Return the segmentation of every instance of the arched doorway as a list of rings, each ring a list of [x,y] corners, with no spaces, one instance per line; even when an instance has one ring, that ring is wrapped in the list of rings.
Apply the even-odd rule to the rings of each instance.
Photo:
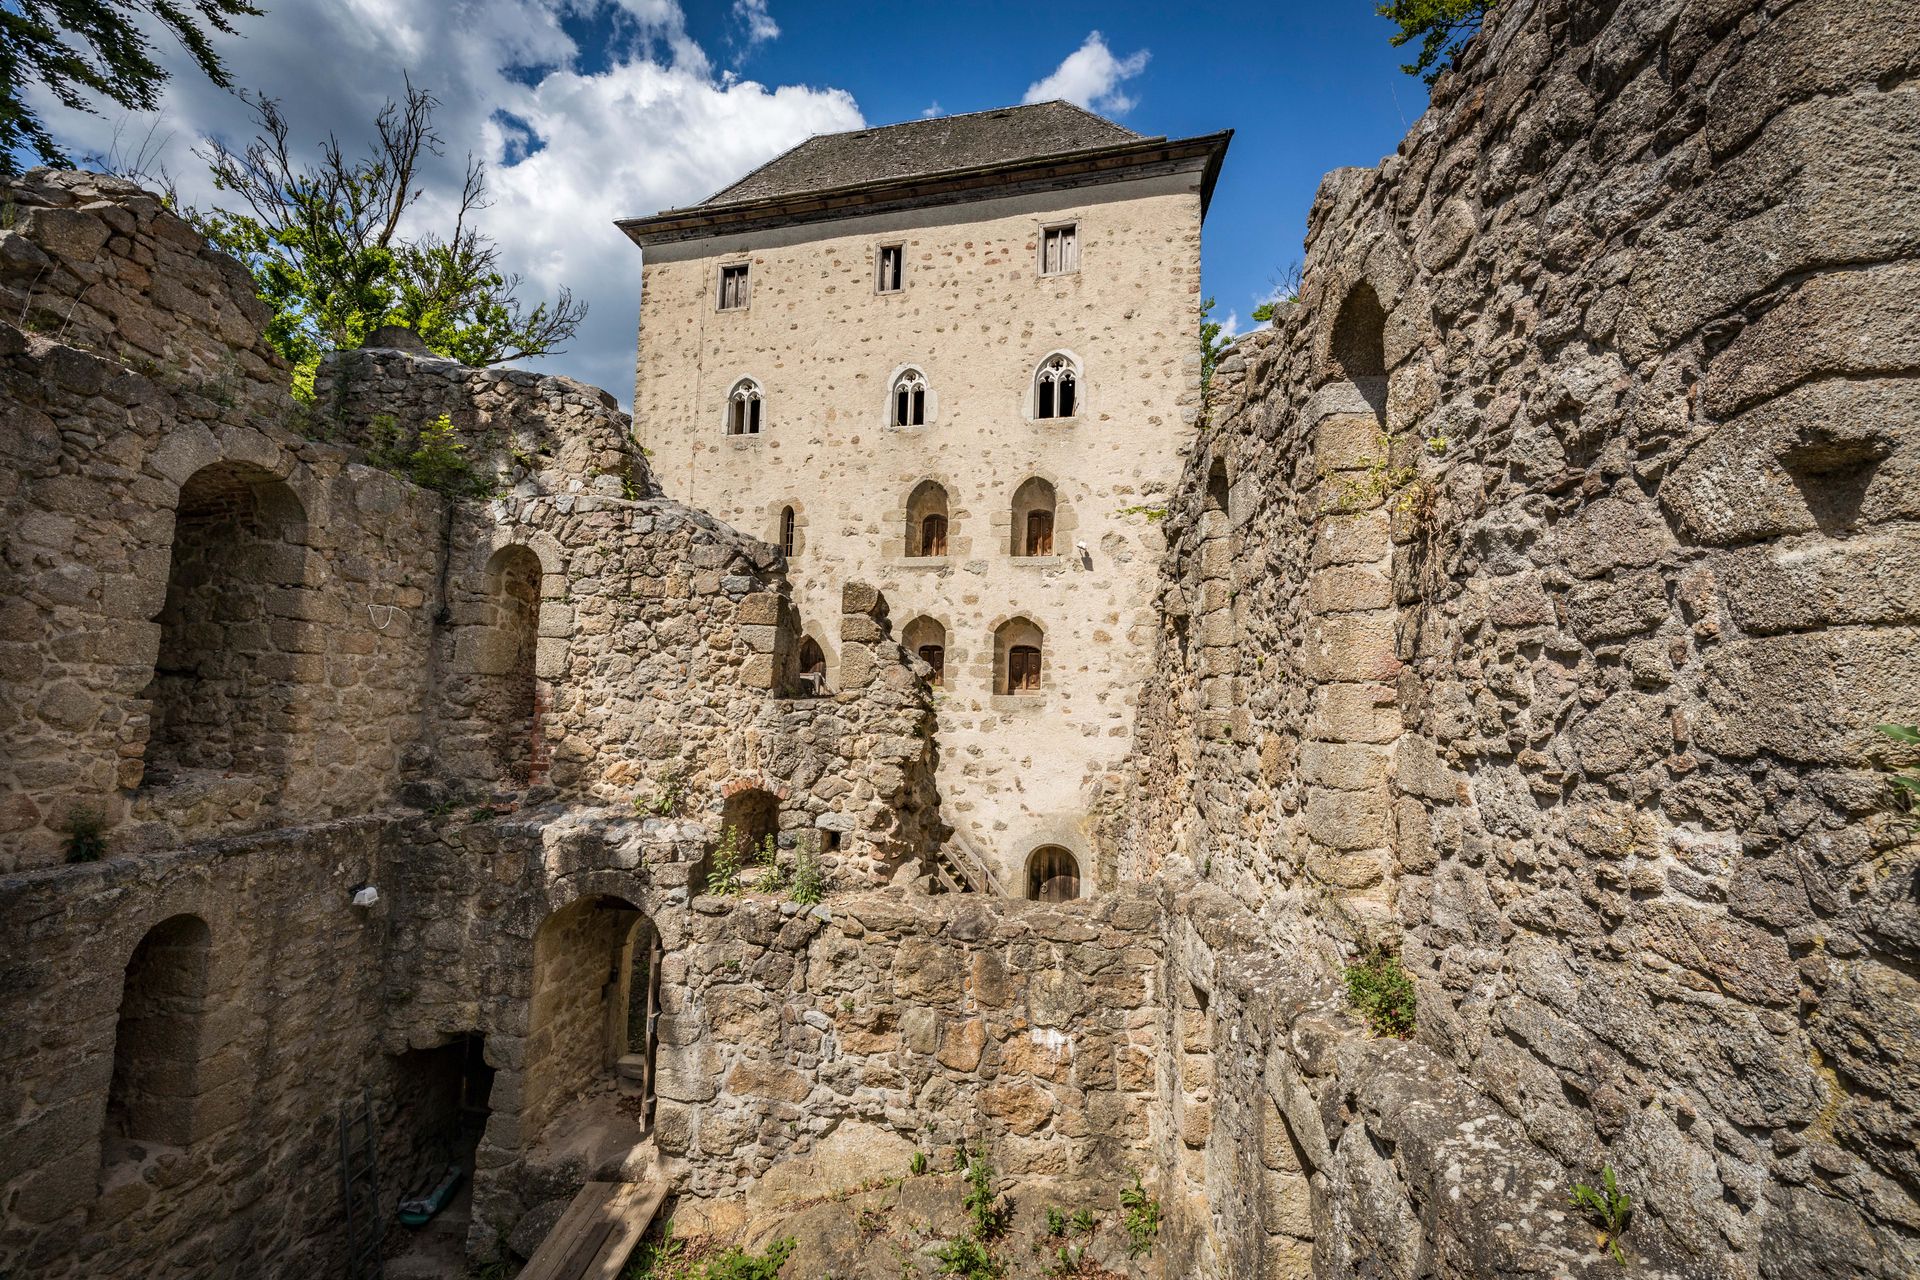
[[[530,997],[520,1127],[525,1141],[532,1143],[556,1116],[590,1094],[639,1091],[644,1123],[651,1123],[658,1005],[659,939],[649,920],[630,901],[611,895],[593,895],[556,910],[540,926],[534,938],[534,972]]]
[[[1034,850],[1028,858],[1025,896],[1032,900],[1046,902],[1062,902],[1081,897],[1080,876],[1077,860],[1071,852],[1059,845],[1044,845]]]

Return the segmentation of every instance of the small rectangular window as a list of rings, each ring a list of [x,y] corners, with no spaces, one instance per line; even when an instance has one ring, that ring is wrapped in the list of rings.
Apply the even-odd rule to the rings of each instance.
[[[719,284],[719,309],[745,309],[749,302],[749,264],[721,266]]]
[[[1077,238],[1077,223],[1043,229],[1043,235],[1040,270],[1042,275],[1055,275],[1076,272],[1079,266]]]
[[[881,247],[878,252],[877,279],[877,291],[883,293],[896,292],[902,290],[904,248],[899,245]]]

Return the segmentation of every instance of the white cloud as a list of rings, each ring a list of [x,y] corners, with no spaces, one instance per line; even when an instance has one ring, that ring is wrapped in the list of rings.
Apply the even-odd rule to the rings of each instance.
[[[1237,310],[1230,309],[1226,317],[1220,321],[1221,326],[1220,337],[1230,341],[1241,334],[1241,322]]]
[[[769,13],[767,0],[734,0],[733,9],[734,17],[744,26],[749,47],[760,42],[775,39],[780,35],[780,28]]]
[[[683,14],[675,0],[402,0],[331,0],[324,4],[288,4],[242,24],[243,37],[219,43],[235,84],[263,89],[281,101],[303,149],[335,131],[350,152],[363,145],[381,103],[400,91],[404,72],[442,100],[436,121],[447,151],[423,171],[417,226],[430,229],[459,185],[459,171],[468,150],[489,160],[492,205],[482,216],[484,229],[500,242],[508,267],[525,275],[529,301],[568,285],[592,306],[587,321],[566,354],[526,364],[580,378],[631,400],[641,254],[612,224],[614,219],[697,202],[812,133],[859,128],[865,120],[845,90],[767,85],[714,73],[704,52],[687,37]],[[161,102],[158,135],[173,137],[165,159],[188,202],[207,205],[216,198],[190,148],[211,135],[243,143],[253,125],[239,101],[212,86],[163,38],[155,41],[175,75]],[[587,73],[558,18],[566,11],[594,11],[617,4],[630,36],[602,69]],[[39,95],[34,102],[72,153],[106,148],[117,122],[135,141],[146,132],[149,117],[95,117],[64,110]]]
[[[943,109],[938,100],[934,100],[920,112],[920,119],[931,119],[943,115]]]
[[[1097,29],[1050,74],[1028,87],[1023,100],[1026,104],[1064,98],[1087,109],[1120,115],[1131,109],[1138,101],[1124,92],[1123,83],[1142,73],[1149,59],[1150,51],[1142,49],[1124,58],[1116,58]]]

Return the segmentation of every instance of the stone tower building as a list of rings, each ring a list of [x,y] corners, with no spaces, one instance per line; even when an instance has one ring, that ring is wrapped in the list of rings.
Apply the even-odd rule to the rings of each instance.
[[[701,204],[621,224],[645,253],[635,430],[667,492],[783,547],[806,634],[801,661],[830,690],[840,683],[836,603],[847,580],[876,582],[892,603],[901,641],[933,669],[938,701],[939,784],[967,873],[1013,895],[1077,894],[1093,887],[1092,817],[1131,743],[1137,690],[1147,673],[1164,492],[1178,475],[1199,413],[1200,226],[1231,134],[1149,139],[1059,101],[811,138]]]

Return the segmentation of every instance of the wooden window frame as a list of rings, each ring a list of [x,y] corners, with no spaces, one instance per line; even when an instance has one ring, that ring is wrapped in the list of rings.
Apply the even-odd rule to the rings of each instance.
[[[1007,649],[1005,695],[1018,696],[1040,692],[1041,687],[1042,649],[1038,645],[1012,645]]]
[[[935,512],[921,517],[918,533],[918,558],[945,557],[947,553],[949,518],[945,515]],[[933,526],[935,521],[939,521],[937,530]]]
[[[921,644],[916,651],[916,656],[932,668],[933,674],[929,682],[933,688],[943,688],[945,644]],[[932,657],[927,656],[931,653]]]
[[[905,255],[903,242],[877,246],[875,257],[875,293],[880,294],[892,294],[904,292],[905,273],[904,269]],[[890,272],[888,257],[891,253],[892,259]]]
[[[1049,224],[1041,226],[1037,273],[1042,278],[1056,277],[1076,274],[1080,271],[1081,251],[1079,224],[1077,220]],[[1062,264],[1049,270],[1048,263],[1049,245],[1057,242],[1063,246]]]
[[[1054,515],[1053,511],[1035,510],[1027,512],[1027,527],[1024,533],[1024,557],[1041,557],[1054,555]],[[1035,530],[1036,522],[1044,522],[1044,531],[1037,539]]]
[[[750,308],[752,285],[751,262],[746,262],[723,263],[717,268],[716,287],[716,311],[742,311]],[[735,281],[739,282],[734,301],[728,302],[728,284]]]

